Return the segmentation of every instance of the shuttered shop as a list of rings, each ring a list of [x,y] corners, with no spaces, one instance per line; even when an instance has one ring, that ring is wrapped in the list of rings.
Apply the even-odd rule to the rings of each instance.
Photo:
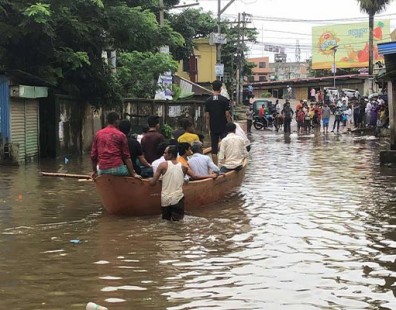
[[[10,107],[11,113],[11,142],[13,146],[16,144],[18,145],[18,162],[24,162],[38,156],[38,105],[37,101],[18,99],[12,99]]]
[[[38,105],[37,101],[33,101],[35,102],[30,102],[25,104],[25,115],[26,145],[26,159],[37,157],[38,153],[38,138],[39,134],[38,129]]]

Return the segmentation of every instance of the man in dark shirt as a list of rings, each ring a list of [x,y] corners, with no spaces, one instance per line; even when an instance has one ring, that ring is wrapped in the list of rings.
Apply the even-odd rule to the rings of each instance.
[[[127,119],[122,119],[119,124],[119,130],[127,136],[128,142],[128,146],[131,157],[132,162],[134,169],[137,173],[143,177],[152,177],[153,174],[151,166],[144,157],[141,145],[137,140],[130,132],[131,126],[131,122]]]
[[[160,157],[157,153],[157,147],[160,143],[165,141],[164,137],[159,131],[159,116],[149,116],[148,121],[149,130],[144,135],[141,141],[141,144],[144,156],[150,165],[152,162]]]
[[[91,157],[93,173],[92,177],[94,178],[99,174],[126,175],[130,175],[137,178],[142,178],[135,171],[132,164],[126,136],[118,129],[119,119],[119,115],[115,112],[110,112],[107,116],[108,125],[96,133],[91,150]]]
[[[206,127],[210,130],[213,163],[217,164],[217,160],[218,146],[220,139],[225,136],[225,127],[227,123],[232,121],[230,111],[230,103],[228,99],[220,94],[221,92],[222,82],[217,80],[212,83],[213,94],[205,103],[205,109]]]

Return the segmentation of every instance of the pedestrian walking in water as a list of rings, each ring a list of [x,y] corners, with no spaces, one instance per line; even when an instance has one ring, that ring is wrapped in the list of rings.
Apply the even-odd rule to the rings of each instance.
[[[253,94],[249,100],[249,104],[246,110],[247,126],[247,133],[251,133],[251,128],[253,123],[254,115],[253,105],[254,103],[254,96]]]
[[[323,131],[326,135],[328,132],[329,123],[331,112],[331,110],[327,103],[326,102],[322,110],[322,121]]]
[[[335,119],[333,125],[332,133],[335,129],[337,126],[337,133],[339,133],[339,131],[341,120],[342,112],[341,107],[342,106],[338,105],[337,106],[334,113]]]
[[[283,108],[281,112],[284,122],[284,133],[291,133],[291,123],[294,112],[290,106],[290,102],[288,101],[286,101]]]

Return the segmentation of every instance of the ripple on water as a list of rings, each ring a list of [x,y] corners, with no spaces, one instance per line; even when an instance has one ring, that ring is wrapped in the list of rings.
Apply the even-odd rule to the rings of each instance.
[[[396,273],[395,197],[396,179],[394,171],[378,166],[378,150],[386,146],[382,141],[348,135],[308,136],[301,137],[293,134],[286,140],[283,133],[254,132],[250,161],[245,180],[238,192],[217,204],[190,214],[180,224],[161,221],[159,217],[135,218],[121,218],[109,216],[101,210],[100,202],[88,182],[70,182],[38,179],[36,170],[12,170],[12,175],[0,169],[0,186],[4,207],[0,208],[0,284],[4,298],[0,299],[0,309],[12,308],[17,304],[29,304],[29,308],[58,308],[60,304],[79,305],[88,300],[98,300],[110,309],[378,309],[395,309]],[[70,245],[70,239],[85,240],[77,245]]]

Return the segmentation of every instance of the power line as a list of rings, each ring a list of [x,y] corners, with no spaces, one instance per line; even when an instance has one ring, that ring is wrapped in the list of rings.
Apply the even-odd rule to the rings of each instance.
[[[298,19],[292,18],[278,17],[262,16],[254,15],[253,14],[252,19],[262,21],[284,22],[290,22],[309,23],[338,22],[362,21],[366,21],[367,20],[367,16],[357,17],[346,18],[332,19]],[[381,18],[395,16],[396,14],[396,13],[393,13],[389,14],[380,14],[376,15],[376,19]],[[226,14],[225,17],[235,17],[235,15],[231,14]]]

